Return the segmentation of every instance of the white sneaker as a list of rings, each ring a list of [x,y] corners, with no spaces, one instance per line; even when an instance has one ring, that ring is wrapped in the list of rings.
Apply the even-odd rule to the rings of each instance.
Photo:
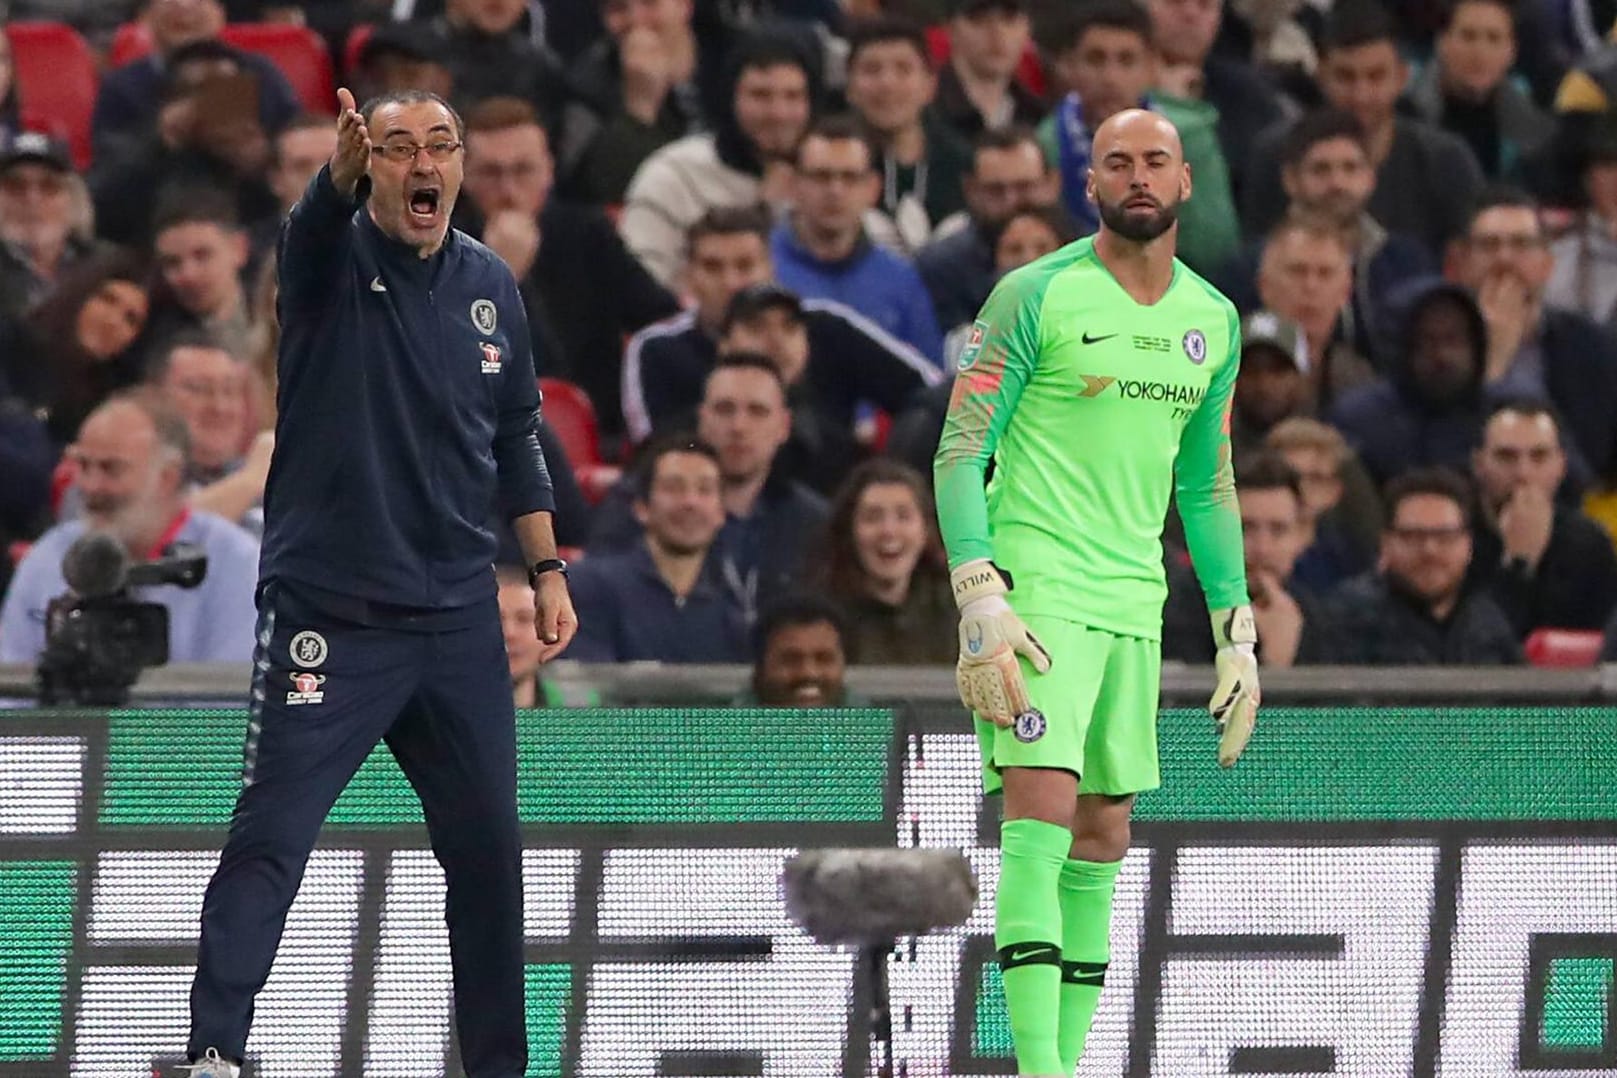
[[[215,1049],[210,1047],[203,1058],[194,1063],[181,1065],[179,1069],[187,1073],[192,1078],[240,1078],[241,1067],[223,1059]]]

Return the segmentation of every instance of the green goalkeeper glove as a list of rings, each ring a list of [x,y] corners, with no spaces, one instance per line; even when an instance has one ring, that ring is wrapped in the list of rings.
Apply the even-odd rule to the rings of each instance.
[[[1211,622],[1217,649],[1214,664],[1219,681],[1208,705],[1220,734],[1218,762],[1224,768],[1233,766],[1244,750],[1254,730],[1261,697],[1255,648],[1257,639],[1253,612],[1249,605],[1211,611]]]
[[[957,666],[957,686],[962,703],[969,709],[1001,727],[1010,727],[1019,716],[1032,708],[1017,655],[1025,656],[1039,673],[1049,672],[1051,656],[1004,599],[1010,588],[1007,578],[987,559],[977,559],[961,565],[951,573],[952,590],[961,616],[959,631],[960,654]]]

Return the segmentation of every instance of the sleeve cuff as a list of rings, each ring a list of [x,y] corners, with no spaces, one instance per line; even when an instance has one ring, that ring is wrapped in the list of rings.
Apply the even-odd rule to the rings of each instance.
[[[371,178],[367,175],[360,178],[352,196],[344,196],[335,186],[332,178],[329,161],[322,165],[311,182],[308,194],[311,204],[324,208],[328,207],[335,212],[339,208],[350,213],[360,207],[368,198],[371,188]]]

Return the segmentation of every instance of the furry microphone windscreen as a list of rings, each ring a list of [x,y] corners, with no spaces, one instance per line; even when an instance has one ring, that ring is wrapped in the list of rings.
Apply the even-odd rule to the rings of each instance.
[[[64,581],[81,598],[95,598],[113,594],[124,587],[130,560],[122,542],[109,535],[101,532],[89,531],[77,538],[64,554],[61,567]]]
[[[960,851],[880,848],[808,849],[789,859],[783,870],[787,912],[812,938],[825,945],[878,944],[961,924],[970,916],[977,899],[976,881],[969,863]]]

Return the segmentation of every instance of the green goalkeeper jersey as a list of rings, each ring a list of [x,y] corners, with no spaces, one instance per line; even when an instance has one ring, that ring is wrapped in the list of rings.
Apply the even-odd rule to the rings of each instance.
[[[1166,587],[1160,538],[1171,493],[1175,496],[1198,577],[1213,610],[1247,603],[1242,540],[1230,455],[1228,414],[1240,356],[1238,315],[1226,298],[1176,259],[1170,288],[1156,304],[1140,305],[1119,285],[1085,238],[1005,276],[985,304],[962,355],[934,468],[939,519],[951,566],[989,557],[1013,576],[1012,603],[1019,613],[1058,617],[1123,635],[1159,640]],[[985,491],[984,478],[990,458],[996,465]]]

